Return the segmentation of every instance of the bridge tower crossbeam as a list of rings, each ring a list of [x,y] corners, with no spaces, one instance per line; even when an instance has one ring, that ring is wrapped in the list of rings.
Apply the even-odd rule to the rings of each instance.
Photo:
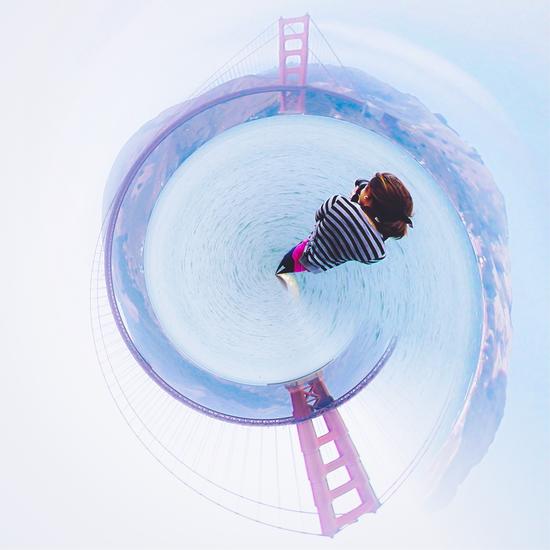
[[[291,395],[294,417],[301,421],[296,424],[300,445],[319,518],[322,534],[331,537],[347,524],[354,522],[363,514],[375,511],[380,507],[380,503],[374,492],[356,449],[339,412],[336,408],[327,409],[322,415],[328,431],[320,436],[310,416],[312,411],[325,407],[333,401],[323,381],[317,376],[312,382],[287,387]],[[339,515],[335,512],[333,504],[336,499],[355,490],[361,502],[357,506]],[[349,481],[331,489],[327,478],[330,473],[341,468],[346,468]],[[322,446],[333,442],[339,456],[325,464],[320,450]]]
[[[309,48],[308,44],[310,16],[307,14],[298,18],[279,18],[279,72],[280,82],[285,85],[292,85],[305,86],[307,77],[308,55]],[[295,92],[281,92],[281,107],[280,112],[293,113],[303,113],[305,108],[305,90]]]

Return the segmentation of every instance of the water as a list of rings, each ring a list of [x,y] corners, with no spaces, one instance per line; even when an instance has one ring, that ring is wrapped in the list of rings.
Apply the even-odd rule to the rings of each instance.
[[[145,278],[151,303],[166,335],[178,351],[206,370],[228,380],[259,385],[286,381],[313,372],[344,351],[359,335],[363,352],[377,354],[393,335],[399,336],[394,365],[378,384],[397,383],[439,398],[425,408],[426,419],[439,410],[451,386],[460,400],[477,362],[481,324],[479,280],[474,255],[460,219],[430,175],[403,150],[376,134],[343,121],[315,116],[287,116],[268,118],[242,124],[215,137],[195,152],[171,177],[155,206],[147,230],[144,256]],[[350,195],[354,179],[371,177],[377,171],[390,171],[403,180],[414,198],[414,228],[405,239],[387,241],[387,259],[369,266],[351,262],[322,274],[296,274],[301,296],[296,300],[282,288],[273,273],[286,251],[307,236],[313,227],[315,211],[328,196],[337,193]],[[357,359],[339,372],[341,376],[352,376],[360,366]]]

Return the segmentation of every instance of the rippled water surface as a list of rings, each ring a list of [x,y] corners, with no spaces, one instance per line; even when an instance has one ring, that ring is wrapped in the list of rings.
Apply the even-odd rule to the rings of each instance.
[[[460,219],[432,177],[410,155],[377,134],[340,120],[300,115],[267,118],[247,123],[222,133],[197,150],[172,176],[157,202],[148,227],[145,246],[145,273],[149,297],[162,327],[180,353],[220,377],[253,385],[291,380],[316,370],[346,349],[359,332],[366,354],[378,355],[393,335],[399,336],[395,354],[380,383],[396,383],[443,398],[452,386],[456,398],[462,398],[478,358],[481,320],[479,283],[474,255]],[[386,241],[388,258],[372,266],[351,262],[321,274],[296,274],[301,296],[297,299],[283,289],[274,274],[281,257],[313,229],[315,211],[328,196],[337,193],[350,195],[354,179],[371,177],[375,171],[392,171],[406,183],[414,199],[414,228],[405,239]]]

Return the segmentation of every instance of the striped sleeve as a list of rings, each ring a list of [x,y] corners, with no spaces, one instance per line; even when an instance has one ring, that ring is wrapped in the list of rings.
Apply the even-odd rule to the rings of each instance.
[[[329,219],[331,223],[326,226],[327,232],[332,231],[338,243],[338,256],[348,259],[352,259],[365,263],[373,263],[385,257],[385,249],[383,241],[377,231],[371,226],[357,206],[344,196],[338,196],[331,209]]]
[[[363,257],[363,262],[368,263],[377,261],[385,256],[384,244],[380,237],[376,235],[375,231],[368,222],[366,222],[363,214],[348,199],[341,197],[338,202],[338,206],[342,208],[342,213],[346,219],[350,232],[352,232],[356,238],[358,256]]]

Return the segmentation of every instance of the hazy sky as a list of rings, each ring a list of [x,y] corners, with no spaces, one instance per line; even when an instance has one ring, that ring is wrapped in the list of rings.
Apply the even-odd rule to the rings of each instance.
[[[2,322],[4,366],[1,372],[0,546],[75,547],[175,547],[179,548],[326,547],[542,548],[550,545],[548,518],[550,514],[549,353],[550,270],[548,250],[550,58],[546,47],[550,28],[550,4],[546,1],[458,1],[224,2],[135,2],[3,2],[0,39],[3,54],[0,90],[5,201],[2,237],[5,259],[1,277],[5,292]],[[313,16],[345,64],[357,66],[425,102],[430,109],[443,113],[453,128],[478,149],[504,194],[509,218],[513,284],[513,341],[505,417],[487,456],[471,473],[451,506],[434,518],[417,518],[402,509],[399,527],[385,509],[342,532],[334,541],[299,537],[260,526],[216,508],[181,485],[152,458],[128,428],[109,395],[96,359],[89,324],[89,277],[101,216],[102,190],[114,158],[124,143],[143,123],[184,98],[233,54],[279,16],[300,15],[307,11]]]

